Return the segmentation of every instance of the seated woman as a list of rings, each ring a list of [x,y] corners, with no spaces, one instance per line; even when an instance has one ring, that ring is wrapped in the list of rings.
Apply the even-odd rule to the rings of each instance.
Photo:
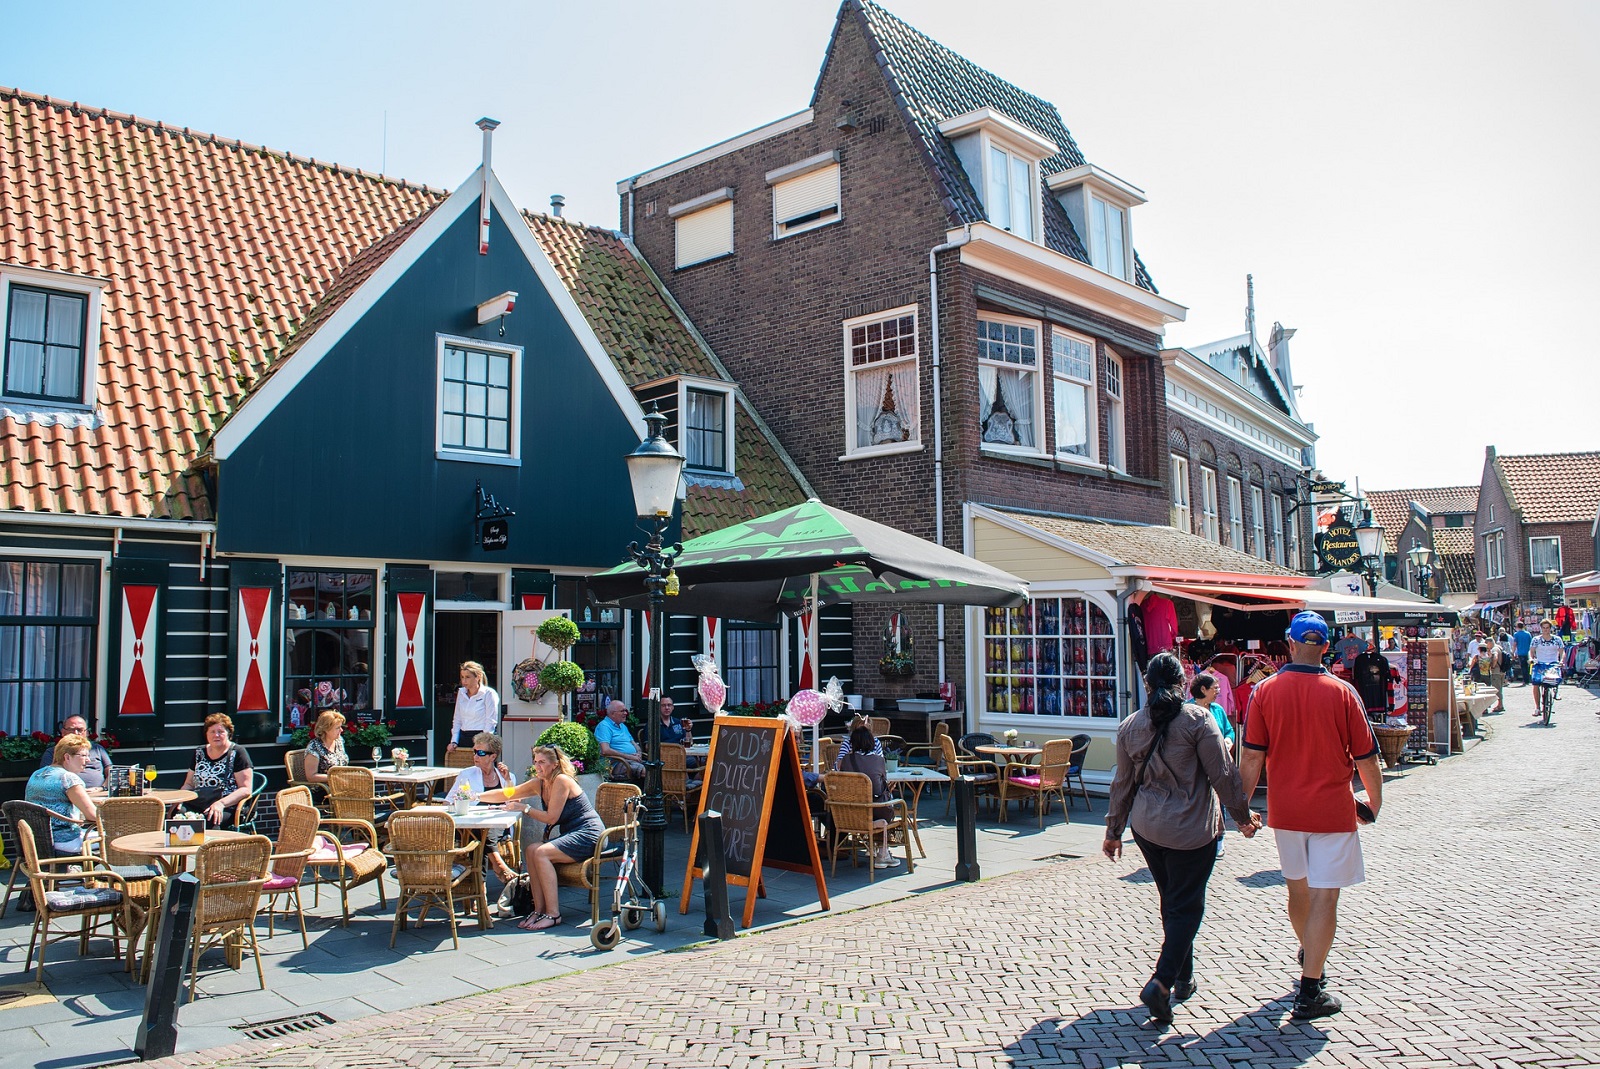
[[[499,792],[486,801],[498,801],[507,798],[514,790],[516,782],[508,767],[501,761],[502,743],[498,736],[489,732],[478,732],[472,739],[473,765],[460,771],[445,797],[449,799],[465,788],[482,802],[485,792]],[[503,837],[486,841],[486,860],[502,883],[507,883],[517,875],[504,860],[499,851]]]
[[[559,837],[540,844],[527,853],[534,910],[518,926],[528,930],[545,930],[561,924],[555,864],[577,862],[591,857],[605,826],[573,776],[573,767],[565,752],[553,746],[536,746],[533,752],[534,776],[521,785],[483,800],[496,801],[508,796],[507,809],[524,812],[535,821],[548,826],[559,824],[562,833]],[[526,801],[536,797],[542,802],[543,810],[530,808]]]
[[[864,773],[871,781],[874,802],[887,804],[890,800],[886,776],[886,766],[881,745],[874,735],[867,718],[859,717],[852,723],[852,728],[838,760],[838,771]],[[885,809],[875,810],[880,819],[874,821],[874,830],[883,822],[883,841],[875,848],[874,869],[884,869],[899,867],[901,861],[890,853]]]
[[[347,766],[350,762],[343,741],[344,716],[339,711],[327,710],[318,715],[313,731],[313,737],[308,743],[304,757],[303,779],[306,783],[327,786],[329,778],[329,768]]]
[[[91,753],[91,743],[83,734],[70,733],[61,737],[55,744],[52,763],[37,770],[28,779],[25,790],[25,800],[42,806],[57,815],[51,818],[51,836],[56,854],[62,856],[76,856],[84,853],[84,826],[93,824],[98,816],[95,805],[88,795],[81,773]]]
[[[233,743],[234,726],[230,717],[222,713],[213,713],[204,720],[205,743],[194,751],[191,767],[181,787],[197,792],[196,807],[203,811],[209,824],[219,826],[232,821],[234,807],[250,795],[252,784],[252,765],[247,752]]]

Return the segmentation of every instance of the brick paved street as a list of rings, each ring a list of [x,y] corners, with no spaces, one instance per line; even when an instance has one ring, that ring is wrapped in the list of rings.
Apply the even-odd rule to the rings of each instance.
[[[1155,896],[1132,848],[1122,864],[1086,858],[749,936],[729,945],[695,947],[524,986],[319,1029],[297,1045],[251,1044],[189,1055],[161,1064],[226,1067],[439,1065],[800,1066],[1020,1065],[1285,1067],[1290,1066],[1572,1066],[1600,1064],[1600,937],[1596,933],[1600,793],[1591,765],[1600,737],[1600,700],[1567,688],[1551,730],[1529,726],[1531,701],[1525,688],[1512,688],[1507,714],[1486,719],[1489,740],[1436,768],[1412,769],[1390,780],[1381,823],[1363,832],[1371,880],[1344,897],[1343,922],[1328,972],[1347,1012],[1307,1026],[1287,1022],[1295,955],[1270,837],[1250,844],[1234,836],[1214,879],[1198,969],[1201,994],[1178,1010],[1176,1026],[1165,1032],[1141,1026],[1134,994],[1149,972],[1156,944]]]

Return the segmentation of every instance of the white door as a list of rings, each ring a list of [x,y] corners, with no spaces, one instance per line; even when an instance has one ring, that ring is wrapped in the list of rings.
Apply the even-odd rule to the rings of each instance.
[[[546,694],[537,702],[524,701],[516,695],[515,674],[529,672],[533,662],[546,663],[557,657],[555,651],[537,640],[536,630],[543,621],[556,616],[571,617],[567,610],[514,610],[505,612],[502,630],[501,675],[497,687],[507,708],[502,727],[502,742],[506,761],[520,782],[531,760],[532,747],[539,734],[559,718],[559,704],[556,694]]]

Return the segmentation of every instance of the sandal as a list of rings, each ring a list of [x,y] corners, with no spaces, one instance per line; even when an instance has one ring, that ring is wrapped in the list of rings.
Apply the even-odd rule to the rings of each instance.
[[[559,916],[553,916],[542,914],[538,914],[538,920],[530,926],[524,926],[531,930],[537,931],[550,929],[562,924],[562,918]]]
[[[517,927],[524,930],[534,930],[534,925],[539,921],[549,919],[547,915],[536,911],[528,914],[518,922]]]

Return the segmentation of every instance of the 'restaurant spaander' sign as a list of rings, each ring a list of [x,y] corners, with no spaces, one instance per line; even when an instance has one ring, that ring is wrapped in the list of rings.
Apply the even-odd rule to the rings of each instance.
[[[1361,560],[1360,547],[1353,527],[1347,522],[1340,521],[1332,524],[1316,537],[1316,548],[1325,568],[1334,569],[1344,569],[1356,566]]]

